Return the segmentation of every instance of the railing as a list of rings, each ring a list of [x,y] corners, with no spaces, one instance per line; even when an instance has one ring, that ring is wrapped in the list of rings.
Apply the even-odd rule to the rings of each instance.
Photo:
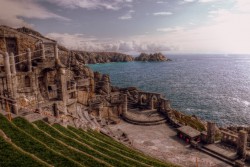
[[[227,144],[231,144],[235,146],[237,146],[238,136],[236,135],[223,130],[220,131],[222,136],[221,141],[222,142]]]

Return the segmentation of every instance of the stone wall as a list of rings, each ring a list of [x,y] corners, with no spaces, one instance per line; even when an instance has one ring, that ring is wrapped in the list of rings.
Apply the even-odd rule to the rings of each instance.
[[[5,38],[15,38],[17,41],[17,46],[18,44],[17,51],[18,53],[16,54],[19,54],[27,52],[27,50],[25,49],[29,48],[34,51],[36,48],[36,44],[40,41],[37,38],[29,36],[23,33],[19,32],[14,29],[10,28],[11,27],[0,26],[0,50],[6,52]]]

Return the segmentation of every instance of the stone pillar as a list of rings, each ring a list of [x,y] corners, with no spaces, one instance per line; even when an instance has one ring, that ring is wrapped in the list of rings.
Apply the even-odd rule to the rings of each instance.
[[[59,58],[58,53],[58,45],[56,43],[54,46],[54,55],[56,60],[60,59]]]
[[[6,52],[4,57],[4,61],[5,71],[7,82],[8,91],[11,92],[12,92],[12,88],[11,90],[12,87],[11,74],[10,61],[8,52]]]
[[[128,103],[127,98],[127,94],[125,94],[123,95],[124,99],[123,108],[123,113],[126,113],[127,111],[127,107]]]
[[[66,69],[60,68],[58,71],[59,78],[60,82],[58,86],[59,90],[58,88],[58,95],[59,99],[63,101],[64,108],[64,112],[66,113],[66,109],[68,97],[67,84],[65,70]]]
[[[45,54],[45,47],[43,43],[41,43],[42,53],[42,60],[44,61],[46,59]]]
[[[155,99],[151,98],[150,105],[151,110],[155,109],[154,108],[154,100]]]
[[[171,101],[165,100],[164,101],[164,109],[166,110],[170,110],[171,109],[170,102]]]
[[[10,67],[9,56],[8,52],[6,52],[4,58],[4,63],[6,76],[11,76],[11,71]]]
[[[207,129],[208,127],[207,134],[207,143],[210,144],[214,143],[215,141],[215,136],[216,132],[215,123],[211,122],[208,122],[207,125],[208,126]]]
[[[12,95],[14,100],[18,99],[17,98],[17,84],[16,71],[15,58],[13,53],[11,53],[10,56],[11,69],[12,75],[11,83],[12,85]],[[12,106],[13,112],[13,113],[18,114],[18,105],[17,107],[16,103],[12,103],[15,105]]]
[[[27,56],[28,72],[32,72],[32,64],[31,55],[31,51],[29,47],[27,50],[28,51]]]
[[[237,149],[237,153],[239,156],[239,157],[244,159],[246,156],[247,140],[247,135],[248,135],[246,131],[242,130],[238,133],[238,140]]]
[[[13,53],[11,53],[10,56],[11,69],[12,75],[16,75],[16,71],[15,58]]]

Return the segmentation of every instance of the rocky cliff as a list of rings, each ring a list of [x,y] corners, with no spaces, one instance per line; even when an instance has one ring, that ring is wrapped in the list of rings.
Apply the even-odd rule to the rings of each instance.
[[[77,51],[73,51],[73,52],[76,56],[78,60],[85,64],[92,64],[101,63],[118,62],[129,62],[134,60],[135,59],[131,56],[126,54],[114,52],[93,52]]]
[[[166,58],[162,53],[158,53],[150,54],[142,53],[137,57],[136,56],[135,61],[142,61],[147,62],[145,61],[154,62],[159,62],[166,61],[170,61],[170,59]]]
[[[162,53],[158,53],[150,54],[142,53],[137,57],[133,57],[133,56],[121,53],[113,52],[93,52],[77,51],[73,51],[73,52],[76,56],[76,58],[84,64],[95,64],[100,63],[119,62],[129,62],[134,61],[155,62],[170,61],[170,59],[166,58]]]

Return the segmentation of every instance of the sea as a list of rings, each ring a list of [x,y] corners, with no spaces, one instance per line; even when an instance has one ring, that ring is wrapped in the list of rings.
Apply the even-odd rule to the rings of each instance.
[[[199,116],[202,119],[216,122],[219,126],[235,126],[250,125],[250,55],[235,55],[215,54],[211,55],[193,54],[175,54],[166,56],[173,61],[163,62],[136,62],[114,63],[87,65],[95,71],[98,71],[104,74],[109,74],[113,85],[120,87],[136,87],[144,91],[155,92],[160,93],[171,101],[172,108],[187,114]]]

